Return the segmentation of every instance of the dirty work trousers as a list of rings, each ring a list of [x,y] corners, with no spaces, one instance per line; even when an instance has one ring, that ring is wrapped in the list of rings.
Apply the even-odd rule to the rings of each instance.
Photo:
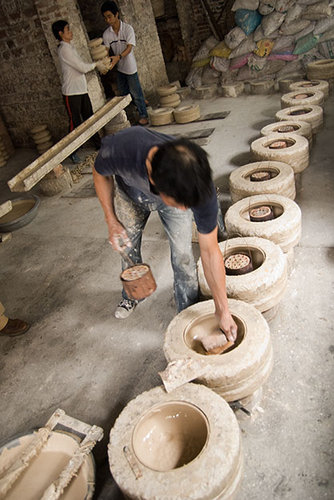
[[[136,263],[142,263],[141,248],[142,234],[148,219],[151,212],[157,211],[166,233],[168,237],[171,254],[171,262],[174,274],[174,292],[175,300],[178,312],[197,302],[198,300],[198,284],[196,268],[192,250],[191,237],[192,239],[192,214],[191,210],[182,211],[173,207],[166,206],[162,201],[153,203],[146,199],[144,195],[140,195],[136,200],[131,199],[119,187],[115,185],[115,209],[118,218],[125,228],[133,247],[126,250],[131,259]],[[128,267],[126,261],[122,260],[122,270]],[[123,298],[128,299],[123,289]]]
[[[84,94],[65,96],[63,96],[66,108],[69,118],[69,133],[73,130],[86,120],[93,115],[93,111],[90,99],[88,93]],[[91,138],[96,148],[99,149],[101,145],[101,141],[100,137],[98,133],[96,133]]]
[[[5,311],[4,307],[0,301],[0,331],[5,327],[8,321],[8,318],[4,315],[4,311]]]

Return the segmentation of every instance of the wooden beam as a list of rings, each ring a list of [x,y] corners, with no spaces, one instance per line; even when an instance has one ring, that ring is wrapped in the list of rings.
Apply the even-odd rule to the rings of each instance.
[[[28,191],[34,186],[47,174],[62,162],[66,158],[75,151],[131,102],[130,94],[123,97],[115,97],[108,102],[89,118],[39,157],[15,176],[7,182],[11,192],[24,192]]]

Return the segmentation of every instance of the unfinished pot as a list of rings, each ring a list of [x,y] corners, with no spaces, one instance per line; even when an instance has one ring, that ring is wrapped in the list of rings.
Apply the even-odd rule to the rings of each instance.
[[[234,499],[241,479],[243,463],[240,431],[236,418],[226,401],[205,386],[194,384],[186,384],[167,394],[163,387],[157,387],[140,395],[128,403],[117,419],[110,433],[110,442],[108,446],[108,454],[111,473],[126,498],[145,500],[167,499],[180,500],[187,498],[194,500]]]
[[[260,194],[279,194],[294,199],[296,195],[294,173],[292,167],[286,163],[275,161],[261,161],[248,164],[236,169],[230,174],[229,181],[229,186],[231,197],[233,203],[249,196]]]
[[[280,246],[283,252],[287,252],[299,243],[301,236],[301,211],[297,204],[290,199],[280,195],[270,194],[264,194],[245,198],[232,205],[227,211],[225,217],[225,225],[228,236],[232,237],[236,235],[241,236],[254,236],[267,239]],[[253,210],[264,205],[268,205],[272,208],[273,220],[258,222],[251,220],[250,213]]]
[[[120,278],[122,282],[124,290],[129,298],[135,300],[141,300],[148,297],[156,290],[157,286],[151,270],[149,264],[137,264],[126,269],[121,273]]]
[[[313,105],[306,105],[308,106],[300,105],[296,105],[281,110],[277,112],[275,116],[277,121],[294,120],[301,120],[311,124],[313,134],[317,133],[322,126],[323,122],[323,110],[321,106]]]
[[[310,89],[314,90],[318,90],[322,92],[323,92],[325,100],[326,99],[327,99],[329,95],[329,84],[327,81],[323,80],[310,80],[312,81],[305,80],[301,80],[303,81],[294,82],[290,84],[290,91],[294,91],[301,90],[301,91]]]
[[[317,105],[322,106],[324,102],[324,94],[319,90],[296,90],[283,95],[282,94],[281,101],[281,105],[282,109],[290,107],[296,105]]]
[[[220,355],[212,355],[208,356],[202,345],[201,337],[216,334],[219,329],[215,313],[214,301],[210,300],[198,303],[185,309],[172,320],[165,333],[164,352],[168,362],[180,359],[204,360],[208,369],[195,380],[211,388],[229,402],[241,400],[250,396],[262,386],[269,376],[272,368],[273,357],[269,326],[263,316],[254,306],[238,300],[228,299],[229,309],[238,328],[237,338],[235,344]]]
[[[21,475],[6,494],[6,500],[34,500],[42,498],[44,492],[57,478],[73,455],[78,446],[78,441],[74,435],[61,433],[62,432],[52,431],[50,437],[45,444],[39,454],[30,461],[29,466]],[[93,497],[95,480],[95,467],[92,452],[85,459],[76,477],[71,481],[69,485],[61,496],[61,500],[89,500]],[[0,468],[2,469],[8,461],[19,457],[25,447],[32,441],[34,434],[30,433],[11,440],[0,449]]]
[[[235,253],[226,258],[224,262],[226,275],[238,275],[245,274],[253,270],[252,260],[250,256],[244,253]]]
[[[286,134],[273,133],[273,134],[259,138],[251,143],[251,152],[256,160],[268,160],[281,161],[290,165],[293,169],[295,174],[304,171],[309,165],[309,144],[306,138],[293,133],[284,133]]]
[[[243,275],[237,276],[226,276],[226,289],[228,297],[244,301],[255,306],[261,312],[267,311],[279,303],[284,294],[287,283],[287,264],[285,256],[280,247],[271,241],[267,239],[256,237],[237,237],[218,243],[224,259],[235,253],[246,253],[251,255],[253,267],[253,271]],[[201,258],[197,262],[198,278],[201,295],[205,298],[211,298],[212,294],[205,277]]]

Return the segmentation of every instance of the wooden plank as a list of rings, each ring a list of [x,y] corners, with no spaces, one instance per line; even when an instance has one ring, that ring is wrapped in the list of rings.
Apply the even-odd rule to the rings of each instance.
[[[206,129],[199,129],[181,134],[171,134],[175,137],[180,138],[185,138],[191,140],[202,138],[206,138],[208,137],[214,132],[215,128],[208,128]]]
[[[131,95],[123,97],[115,97],[108,102],[89,118],[39,157],[15,176],[7,182],[11,191],[16,192],[23,192],[28,191],[34,186],[47,174],[55,167],[59,165],[62,161],[75,151],[131,102]]]
[[[204,115],[197,119],[196,122],[202,121],[206,121],[219,119],[223,119],[227,117],[230,113],[230,111],[225,111],[221,112],[218,112]]]

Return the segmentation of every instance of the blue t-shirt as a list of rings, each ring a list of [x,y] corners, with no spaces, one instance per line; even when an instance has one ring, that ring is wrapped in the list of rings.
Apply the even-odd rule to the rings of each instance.
[[[137,202],[141,195],[145,195],[145,199],[154,203],[162,202],[161,198],[152,192],[145,163],[149,150],[153,147],[169,141],[174,140],[174,137],[138,126],[125,129],[119,132],[115,135],[109,135],[102,139],[101,148],[95,162],[95,168],[98,173],[104,176],[114,175],[118,185],[130,198]],[[212,193],[205,203],[199,206],[190,208],[193,212],[198,231],[203,234],[208,234],[216,227],[218,210],[217,199],[215,189],[212,182]]]

